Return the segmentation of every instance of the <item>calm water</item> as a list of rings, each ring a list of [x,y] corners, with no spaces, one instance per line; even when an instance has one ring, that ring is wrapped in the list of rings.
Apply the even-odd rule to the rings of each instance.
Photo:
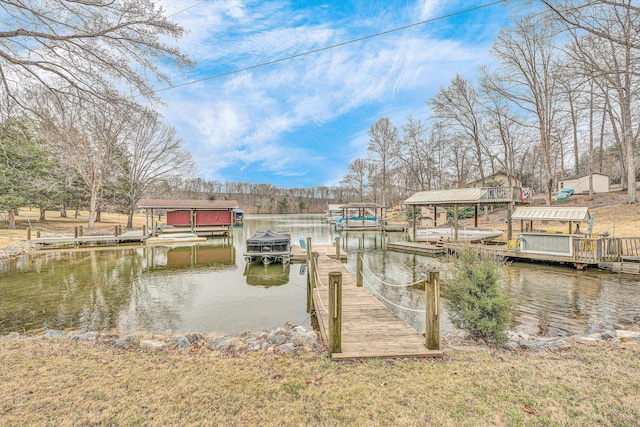
[[[244,241],[257,229],[290,230],[294,244],[299,244],[299,236],[311,236],[314,244],[333,244],[335,236],[340,236],[343,250],[350,254],[347,269],[355,272],[355,250],[364,249],[366,286],[379,296],[399,316],[418,330],[424,329],[423,314],[416,311],[424,308],[424,290],[418,286],[393,287],[420,280],[422,272],[439,269],[445,281],[449,260],[404,254],[383,250],[387,241],[402,240],[402,234],[361,233],[335,234],[320,216],[309,215],[289,216],[265,216],[246,217],[244,227],[235,227],[233,239],[210,239],[207,244],[164,247],[135,247],[101,250],[43,252],[0,263],[0,332],[36,332],[44,328],[96,330],[118,328],[122,331],[222,331],[235,334],[243,331],[278,327],[289,321],[299,324],[310,324],[306,311],[306,273],[303,265],[247,268],[243,259]],[[507,276],[518,307],[514,328],[528,333],[552,336],[596,332],[640,315],[640,280],[596,271],[579,272],[569,268],[524,264],[511,264],[507,269]],[[450,327],[445,314],[442,327],[445,332]]]

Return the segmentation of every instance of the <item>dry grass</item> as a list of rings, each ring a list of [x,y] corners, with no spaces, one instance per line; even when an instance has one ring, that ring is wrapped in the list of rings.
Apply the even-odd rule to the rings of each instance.
[[[307,354],[291,357],[262,353],[252,353],[234,358],[208,349],[199,352],[122,350],[103,344],[37,338],[0,342],[0,425],[54,425],[61,426],[84,425],[279,425],[363,426],[380,425],[411,426],[415,425],[472,426],[610,425],[623,426],[640,426],[640,343],[599,343],[594,345],[576,344],[573,348],[557,354],[521,354],[498,351],[454,352],[439,360],[365,361],[346,363],[328,362],[323,355]]]

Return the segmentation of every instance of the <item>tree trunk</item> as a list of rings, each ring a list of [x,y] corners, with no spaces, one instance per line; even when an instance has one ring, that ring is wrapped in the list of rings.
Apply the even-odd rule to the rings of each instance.
[[[39,221],[42,222],[46,221],[46,207],[40,207],[39,210]]]
[[[132,209],[130,209],[128,213],[127,223],[126,227],[128,230],[132,230],[133,228],[133,220],[134,210]]]
[[[16,213],[14,209],[12,207],[8,212],[8,221],[9,225],[8,228],[12,230],[15,230],[16,228],[15,219]]]
[[[66,205],[67,204],[63,203],[60,206],[60,217],[63,218],[67,218],[67,214]]]

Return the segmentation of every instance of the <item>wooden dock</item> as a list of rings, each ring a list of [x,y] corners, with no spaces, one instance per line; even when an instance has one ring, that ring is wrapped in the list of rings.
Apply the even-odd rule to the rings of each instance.
[[[446,249],[442,246],[438,246],[427,243],[422,243],[406,242],[401,242],[387,243],[387,249],[390,250],[419,254],[433,255],[444,254],[446,253]]]
[[[105,235],[83,236],[74,237],[74,236],[47,237],[33,238],[25,240],[30,243],[38,245],[44,248],[65,247],[100,245],[116,245],[126,243],[141,243],[146,237],[139,231],[125,232],[117,236],[113,235]]]
[[[342,326],[341,353],[331,353],[331,358],[335,360],[362,358],[442,357],[442,351],[426,349],[424,337],[403,321],[395,316],[384,304],[362,287],[357,287],[355,279],[340,261],[335,259],[335,246],[314,246],[313,251],[319,254],[317,264],[318,276],[321,282],[313,291],[313,302],[323,341],[328,344],[329,302],[328,276],[330,272],[342,272]],[[312,271],[309,265],[307,271]]]

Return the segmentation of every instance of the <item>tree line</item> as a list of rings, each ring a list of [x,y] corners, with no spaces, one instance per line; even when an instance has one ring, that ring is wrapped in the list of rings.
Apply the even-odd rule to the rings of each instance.
[[[432,114],[423,120],[410,116],[398,127],[383,117],[370,127],[367,155],[352,161],[339,186],[283,189],[267,184],[209,181],[197,177],[193,161],[173,129],[158,112],[159,98],[153,91],[153,82],[170,83],[168,68],[183,70],[193,66],[192,61],[166,40],[179,40],[184,30],[166,16],[162,7],[148,0],[14,2],[0,0],[5,31],[0,31],[0,210],[8,213],[9,226],[14,226],[17,209],[28,204],[45,210],[58,205],[62,215],[87,207],[91,229],[105,207],[114,206],[129,214],[129,227],[138,201],[143,197],[235,199],[250,212],[269,213],[320,212],[331,202],[372,201],[391,207],[417,191],[461,187],[471,179],[490,185],[489,176],[501,171],[550,198],[557,178],[565,174],[607,173],[627,191],[627,203],[636,202],[638,140],[640,133],[639,83],[640,63],[639,8],[630,0],[574,0],[531,2],[513,6],[513,24],[501,30],[490,51],[498,66],[481,66],[477,80],[457,75],[427,102]]]
[[[404,124],[395,125],[387,118],[382,118],[370,127],[367,155],[352,161],[341,183],[355,194],[359,201],[372,200],[389,206],[400,202],[417,191],[457,188],[476,180],[487,186],[494,184],[487,179],[498,171],[515,180],[544,194],[549,205],[558,178],[574,175],[589,175],[591,186],[593,173],[607,174],[627,192],[627,203],[637,201],[635,183],[640,177],[636,161],[640,131],[640,33],[636,24],[640,21],[640,9],[631,1],[589,1],[528,2],[514,10],[513,24],[501,30],[493,44],[491,54],[498,64],[494,68],[482,66],[477,79],[457,75],[428,100],[431,115],[425,121],[409,116]]]

